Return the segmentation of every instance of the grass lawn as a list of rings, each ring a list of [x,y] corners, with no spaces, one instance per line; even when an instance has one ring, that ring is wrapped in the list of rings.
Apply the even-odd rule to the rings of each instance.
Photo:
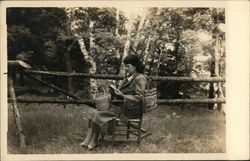
[[[148,137],[143,139],[139,146],[136,142],[126,143],[120,143],[113,147],[110,141],[99,142],[99,147],[92,151],[88,151],[88,150],[79,146],[86,135],[87,123],[86,115],[90,109],[84,105],[67,105],[65,109],[63,105],[53,104],[18,104],[22,121],[23,130],[26,137],[27,151],[28,154],[74,154],[97,153],[183,153],[222,153],[226,151],[226,140],[225,136],[226,130],[225,116],[221,112],[214,110],[209,110],[198,105],[191,105],[188,107],[183,108],[183,105],[161,105],[155,110],[144,116],[144,120],[143,127],[149,131],[154,133]],[[13,154],[19,154],[18,144],[11,105],[9,103],[8,114],[8,153]]]

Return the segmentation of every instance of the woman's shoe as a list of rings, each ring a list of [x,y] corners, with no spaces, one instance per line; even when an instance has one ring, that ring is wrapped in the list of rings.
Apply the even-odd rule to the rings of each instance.
[[[91,150],[89,151],[93,150],[99,146],[97,144],[93,146],[88,145],[87,148],[88,146],[88,150]]]
[[[87,145],[85,142],[81,142],[83,143],[80,143],[80,146],[84,147],[88,147],[88,143]]]

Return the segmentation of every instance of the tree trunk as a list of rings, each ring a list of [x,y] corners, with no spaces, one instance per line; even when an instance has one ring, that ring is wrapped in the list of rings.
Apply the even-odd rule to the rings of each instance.
[[[153,65],[155,63],[153,62],[155,57],[155,51],[156,53],[155,48],[155,42],[152,42],[151,46],[149,51],[150,51],[148,55],[147,60],[145,63],[145,74],[151,75],[150,74],[152,71],[151,72],[152,68]]]
[[[141,33],[141,31],[143,27],[146,16],[146,13],[144,13],[141,18],[139,24],[136,35],[135,39],[134,48],[133,46],[135,52],[136,50],[137,52],[137,48],[138,46]]]
[[[129,52],[130,44],[130,36],[128,36],[125,44],[123,55],[121,60],[120,73],[119,71],[120,75],[125,75],[125,66],[123,62],[126,56],[128,56]],[[130,34],[129,32],[128,34]]]
[[[81,32],[77,31],[78,27],[74,22],[74,19],[70,19],[72,18],[71,14],[74,14],[74,9],[68,8],[65,9],[65,10],[68,16],[69,23],[70,29],[75,37],[76,37],[80,47],[80,49],[83,55],[85,60],[90,64],[89,73],[93,73],[92,74],[96,73],[96,63],[92,57],[91,57],[89,52],[87,51],[86,46],[82,37],[79,33]],[[90,95],[90,98],[93,98],[95,95],[97,91],[97,83],[95,79],[90,79],[90,87],[89,91]],[[94,21],[91,21],[91,19],[89,24],[90,34],[90,53],[93,48],[94,40],[93,32],[94,30]]]
[[[66,50],[65,55],[66,60],[66,64],[67,72],[71,72],[69,73],[73,72],[72,64],[72,60],[70,54],[71,49],[73,45],[75,42],[74,40],[68,47]],[[71,93],[72,93],[74,89],[73,86],[73,78],[71,77],[67,77],[68,81],[68,92]]]
[[[163,53],[163,49],[160,49],[160,52],[157,64],[156,73],[156,77],[158,75],[160,66],[161,64],[161,58]]]
[[[65,53],[66,63],[67,72],[71,72],[70,73],[73,71],[72,66],[72,64],[70,54],[67,50]],[[68,92],[72,93],[73,91],[73,78],[71,77],[67,77],[68,83],[68,89],[67,87],[68,91]]]
[[[89,24],[90,36],[89,34],[90,46],[90,53],[92,53],[95,47],[95,43],[94,40],[95,42],[94,33],[94,28],[95,22],[91,20]],[[96,96],[98,86],[97,81],[96,79],[90,79],[90,88],[91,98],[95,97],[95,94]],[[96,63],[93,58],[89,55],[89,58],[92,58],[88,61],[91,65],[91,69],[90,67],[89,73],[94,73],[92,74],[96,73],[97,70]]]
[[[217,61],[218,57],[217,42],[217,37],[214,33],[213,38],[215,39],[212,44],[212,45],[214,48],[214,52],[212,54],[211,62],[210,73],[211,77],[216,77],[218,74],[218,59]],[[211,82],[210,85],[209,94],[209,98],[214,98],[216,97],[215,90],[216,92],[216,88],[215,83]],[[208,107],[210,109],[215,109],[217,106],[217,104],[209,104]]]
[[[92,74],[96,73],[96,64],[92,57],[90,57],[88,52],[87,52],[85,44],[83,38],[79,37],[78,38],[78,42],[80,46],[81,51],[84,56],[85,60],[89,63],[90,63],[91,67],[89,69],[89,73],[93,73]],[[92,99],[97,91],[97,87],[96,83],[97,84],[95,79],[90,79],[90,96]]]
[[[217,77],[220,76],[220,70],[222,67],[221,68],[220,63],[221,57],[219,51],[218,52],[219,40],[218,35],[216,36],[215,53],[215,74]],[[223,92],[222,87],[222,83],[220,82],[218,82],[216,87],[217,89],[216,88],[217,97],[223,99],[225,98]],[[225,114],[224,104],[218,103],[218,110],[223,111]]]
[[[115,34],[118,38],[120,36],[119,33],[119,27],[120,21],[119,12],[120,12],[118,8],[117,7],[116,14],[116,25]]]
[[[95,22],[94,21],[90,21],[89,26],[90,34],[89,32],[90,36],[89,34],[90,42],[90,54],[91,52],[95,47],[95,44],[94,39],[95,41],[94,36],[94,28]]]
[[[209,98],[215,98],[215,94],[214,83],[212,82],[210,82],[209,89]],[[215,65],[214,58],[212,58],[212,61],[210,67],[210,75],[211,77],[215,77],[215,67],[214,63]],[[214,104],[208,104],[208,108],[211,109],[215,108],[214,107]]]
[[[131,39],[131,35],[133,23],[131,15],[130,14],[129,19],[127,30],[127,36],[124,48],[124,50],[121,61],[120,70],[119,74],[124,76],[125,74],[125,66],[123,62],[123,60],[124,60],[127,55],[128,57],[130,47]]]
[[[155,72],[153,71],[154,69],[154,62],[156,58],[156,55],[157,51],[154,51],[152,57],[152,59],[149,63],[149,74],[148,72],[149,75]]]
[[[11,76],[8,76],[8,87],[10,98],[12,104],[14,116],[15,123],[17,132],[19,139],[19,149],[23,152],[25,152],[26,148],[25,137],[23,133],[21,122],[21,120],[19,110],[17,104],[15,92],[13,80]]]
[[[116,14],[116,25],[115,34],[118,40],[119,39],[120,39],[119,29],[120,21],[120,11],[117,7]],[[122,60],[121,53],[120,54],[120,50],[118,47],[116,54],[116,58],[118,58],[118,60]],[[120,73],[121,63],[116,70],[116,73],[119,74]],[[115,82],[117,86],[119,85],[119,81],[117,81]]]
[[[149,53],[150,42],[151,42],[152,37],[151,35],[148,39],[145,51],[145,54],[143,60],[143,64],[145,65],[148,59]]]

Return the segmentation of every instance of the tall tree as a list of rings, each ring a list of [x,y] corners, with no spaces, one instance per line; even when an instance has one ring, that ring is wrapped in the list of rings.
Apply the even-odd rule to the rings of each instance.
[[[123,61],[125,58],[129,53],[131,41],[131,36],[133,25],[133,23],[132,14],[130,13],[127,25],[127,29],[126,27],[127,31],[126,40],[124,47],[124,49],[120,65],[120,70],[119,74],[121,75],[125,75],[125,66],[123,62]]]
[[[119,31],[120,15],[120,11],[117,7],[116,12],[116,22],[115,35],[119,37],[120,36]]]
[[[115,10],[112,8],[67,8],[67,13],[70,15],[68,16],[73,18],[71,21],[71,28],[78,40],[80,47],[85,59],[89,64],[89,73],[94,73],[101,72],[106,68],[102,68],[110,61],[107,61],[111,59],[117,54],[116,51],[117,45],[120,46],[118,38],[113,39],[115,34],[114,32],[115,22],[115,15],[114,17]],[[90,94],[93,99],[97,91],[99,84],[103,82],[95,79],[90,79]],[[109,44],[113,42],[115,44]],[[116,47],[110,47],[114,45]],[[107,58],[111,55],[111,58]]]
[[[138,27],[135,38],[134,42],[134,46],[133,47],[134,51],[137,51],[137,47],[139,43],[139,39],[141,38],[141,31],[143,27],[146,17],[146,11],[148,10],[144,9],[144,11],[141,16],[140,19]]]
[[[66,12],[68,16],[71,21],[70,24],[71,30],[76,38],[78,42],[82,53],[86,61],[90,64],[89,73],[96,73],[96,64],[92,57],[91,57],[89,52],[87,51],[85,43],[81,34],[82,32],[79,31],[79,26],[78,22],[79,22],[77,17],[75,15],[77,10],[80,12],[83,12],[87,17],[87,13],[84,11],[80,11],[78,10],[82,10],[78,8],[66,8]],[[90,79],[90,97],[93,98],[97,91],[96,79]],[[90,33],[91,38],[90,39],[90,44],[93,45],[93,33]],[[93,21],[89,21],[89,26],[92,27],[94,26],[94,22]]]
[[[130,53],[131,48],[135,50],[138,55],[144,60],[146,71],[150,74],[156,74],[162,76],[192,76],[197,77],[210,76],[212,70],[217,77],[219,75],[224,76],[224,68],[217,68],[218,64],[225,65],[225,52],[221,51],[225,48],[224,42],[226,36],[219,31],[213,30],[217,24],[225,23],[225,14],[223,9],[213,8],[147,8],[145,19],[141,16],[131,16],[127,17],[121,9],[111,8],[70,8],[71,13],[65,12],[68,9],[60,8],[42,8],[37,9],[33,8],[17,8],[9,10],[11,17],[8,22],[8,50],[10,59],[21,58],[25,60],[34,67],[41,70],[70,71],[110,74],[119,74],[124,68],[119,69],[121,63],[125,56]],[[207,95],[209,88],[205,83],[191,85],[187,83],[177,82],[160,82],[158,88],[161,97],[173,98],[194,96],[194,91],[201,91]],[[67,86],[66,82],[55,78],[49,78],[52,82],[57,81],[63,86]],[[214,55],[216,62],[215,71],[210,67]],[[215,93],[220,88],[223,94],[224,84],[220,86],[214,88]],[[68,89],[73,87],[69,83]],[[217,38],[213,37],[210,35],[217,35]],[[79,83],[79,81],[74,81],[74,84]],[[68,77],[68,82],[72,81]],[[183,93],[182,97],[178,93]],[[68,25],[68,29],[64,28]],[[49,22],[45,24],[42,22]]]

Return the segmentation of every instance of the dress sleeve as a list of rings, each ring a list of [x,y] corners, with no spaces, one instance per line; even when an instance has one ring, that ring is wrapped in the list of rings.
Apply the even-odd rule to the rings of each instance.
[[[145,77],[143,77],[141,78],[133,80],[136,82],[134,82],[135,84],[135,95],[127,95],[127,99],[132,100],[130,101],[140,102],[143,96],[145,89],[147,81]]]

